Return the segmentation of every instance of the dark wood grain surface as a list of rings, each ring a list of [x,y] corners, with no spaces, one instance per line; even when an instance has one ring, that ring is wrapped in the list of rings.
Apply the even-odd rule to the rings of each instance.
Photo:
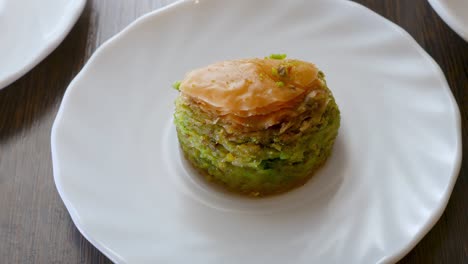
[[[72,222],[56,190],[53,179],[50,149],[50,137],[51,127],[66,87],[99,45],[122,29],[140,15],[167,4],[172,1],[142,0],[89,0],[81,17],[70,33],[59,47],[41,63],[26,75],[6,88],[0,91],[0,263],[109,263],[111,262],[83,238]],[[467,152],[468,129],[468,44],[459,37],[438,17],[425,0],[357,0],[361,3],[399,25],[409,32],[424,49],[436,60],[443,70],[460,107],[463,126],[463,153]],[[464,156],[460,174],[445,212],[436,225],[412,251],[400,263],[468,263],[468,162]]]

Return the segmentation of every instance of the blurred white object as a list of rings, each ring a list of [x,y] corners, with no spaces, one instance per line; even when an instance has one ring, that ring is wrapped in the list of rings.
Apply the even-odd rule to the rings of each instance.
[[[58,46],[69,32],[83,10],[86,0],[42,0],[38,1],[22,0],[0,0],[0,89],[4,88],[25,74],[40,62]]]
[[[468,0],[427,0],[440,17],[444,20],[447,25],[466,41],[468,42]]]

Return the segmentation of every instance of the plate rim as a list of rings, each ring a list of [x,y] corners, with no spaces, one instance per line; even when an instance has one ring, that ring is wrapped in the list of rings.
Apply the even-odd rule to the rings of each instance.
[[[430,5],[433,9],[446,24],[459,36],[467,42],[468,42],[468,25],[463,26],[465,25],[460,24],[458,18],[457,20],[455,16],[449,14],[451,9],[446,6],[448,5],[444,3],[439,0],[428,0],[428,1]]]
[[[139,25],[163,13],[170,12],[174,9],[182,5],[190,3],[197,3],[203,1],[219,1],[217,0],[178,0],[170,4],[142,15],[125,27],[119,32],[101,44],[95,51],[80,71],[70,83],[65,92],[51,130],[51,149],[53,173],[54,181],[58,192],[65,206],[71,217],[72,221],[83,236],[94,246],[114,263],[125,263],[125,259],[89,234],[83,227],[79,217],[64,191],[61,188],[61,177],[60,165],[57,155],[57,133],[64,115],[64,109],[77,85],[83,77],[88,71],[89,66],[93,64],[105,50],[112,49],[112,44],[125,37],[127,33],[138,28]],[[438,203],[437,209],[432,211],[430,215],[422,227],[413,237],[398,250],[380,259],[378,263],[396,263],[409,253],[435,225],[444,212],[461,169],[462,155],[461,117],[458,105],[447,81],[444,73],[438,64],[419,44],[409,33],[397,24],[382,16],[368,7],[352,1],[348,1],[332,0],[357,7],[367,11],[377,19],[382,20],[403,37],[427,62],[431,64],[440,81],[441,87],[448,96],[450,101],[454,118],[455,127],[457,134],[455,160],[448,185]],[[326,2],[326,0],[320,0]]]
[[[28,62],[22,67],[5,76],[4,78],[0,78],[0,90],[4,89],[22,77],[30,71],[41,62],[49,55],[60,45],[76,23],[78,19],[83,11],[86,4],[86,0],[72,0],[76,2],[75,6],[77,7],[72,11],[68,17],[69,19],[64,23],[57,25],[57,33],[53,35],[54,37],[49,41],[36,53],[27,60]]]

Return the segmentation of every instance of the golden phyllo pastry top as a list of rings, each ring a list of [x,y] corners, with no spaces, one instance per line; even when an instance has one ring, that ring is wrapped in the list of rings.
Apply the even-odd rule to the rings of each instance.
[[[317,68],[314,64],[298,60],[269,57],[262,59],[258,58],[224,61],[191,71],[186,76],[181,82],[179,88],[181,94],[195,106],[220,118],[225,122],[260,129],[264,129],[279,123],[286,119],[291,118],[299,114],[297,111],[299,106],[309,99],[315,96],[325,99],[326,88]]]

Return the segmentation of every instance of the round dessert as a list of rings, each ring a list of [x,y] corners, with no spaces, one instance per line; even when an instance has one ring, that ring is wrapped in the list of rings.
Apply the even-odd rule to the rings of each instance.
[[[186,157],[194,167],[201,171],[207,180],[220,184],[231,191],[256,196],[268,195],[283,192],[305,183],[326,160],[330,154],[340,125],[340,112],[331,93],[326,84],[324,75],[314,64],[294,59],[285,59],[285,55],[273,55],[268,58],[262,59],[257,58],[226,61],[217,63],[189,72],[183,80],[175,84],[175,88],[181,92],[175,102],[175,123],[180,146]]]

